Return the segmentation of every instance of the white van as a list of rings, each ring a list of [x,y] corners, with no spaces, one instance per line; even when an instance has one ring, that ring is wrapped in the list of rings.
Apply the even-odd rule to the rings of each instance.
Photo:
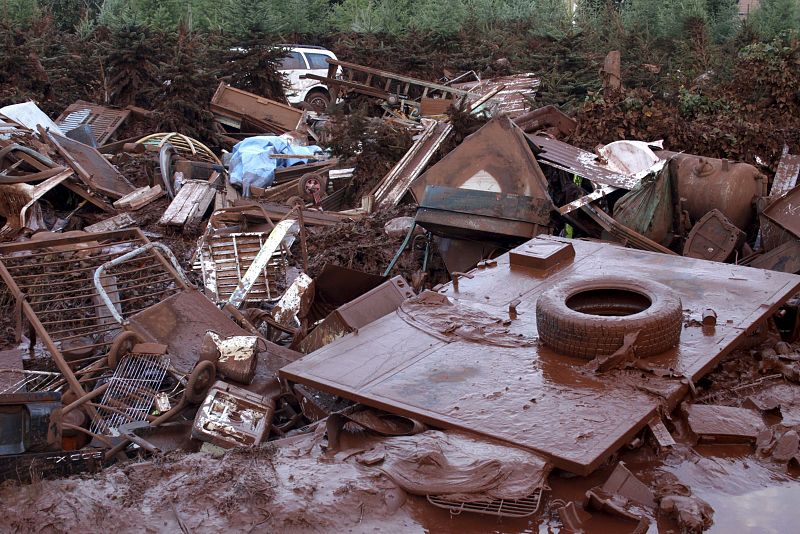
[[[331,99],[327,86],[317,80],[300,78],[301,76],[309,73],[327,77],[329,65],[327,59],[337,59],[334,53],[322,47],[316,46],[294,45],[276,45],[288,49],[287,55],[282,61],[278,71],[287,77],[288,85],[286,92],[287,99],[290,104],[296,105],[304,101],[317,111],[324,111],[330,103]]]

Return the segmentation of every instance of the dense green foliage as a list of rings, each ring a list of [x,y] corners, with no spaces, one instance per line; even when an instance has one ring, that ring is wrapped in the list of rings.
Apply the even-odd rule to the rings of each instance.
[[[529,30],[540,36],[563,36],[586,24],[609,36],[620,31],[639,34],[650,39],[674,38],[682,35],[692,20],[700,20],[706,23],[713,38],[718,41],[734,37],[739,25],[737,1],[730,0],[578,0],[576,10],[569,0],[0,0],[0,16],[6,23],[25,24],[50,12],[61,29],[72,29],[97,24],[110,26],[137,23],[161,30],[176,29],[180,24],[191,30],[208,30],[239,34],[258,32],[273,34],[301,33],[318,34],[330,31],[397,35],[413,30],[445,37],[466,29],[490,30],[500,28],[509,21],[526,22]],[[800,6],[798,0],[762,0],[762,6],[751,15],[753,29],[766,38],[772,38],[785,31],[800,29]]]

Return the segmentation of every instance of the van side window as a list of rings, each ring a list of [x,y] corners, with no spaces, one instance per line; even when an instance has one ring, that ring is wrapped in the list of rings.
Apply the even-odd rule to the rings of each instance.
[[[305,62],[302,56],[299,52],[289,52],[287,56],[282,59],[280,65],[279,70],[307,69]]]
[[[323,54],[309,53],[305,53],[311,69],[322,69],[327,70],[329,66],[326,60],[330,58]]]

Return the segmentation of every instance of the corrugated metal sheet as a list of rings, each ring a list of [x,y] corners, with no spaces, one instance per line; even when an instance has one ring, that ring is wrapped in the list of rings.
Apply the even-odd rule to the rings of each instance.
[[[490,99],[489,105],[497,111],[501,111],[513,118],[529,111],[530,105],[525,96],[533,99],[540,84],[540,80],[532,73],[525,73],[516,75],[494,78],[486,80],[456,84],[452,86],[467,91],[476,96],[475,100],[490,93],[500,87],[505,86],[498,94]]]
[[[587,179],[596,184],[607,185],[629,190],[635,187],[640,181],[640,177],[621,174],[611,170],[600,162],[595,154],[557,140],[541,136],[528,136],[531,142],[543,150],[536,156],[540,163],[546,164]]]

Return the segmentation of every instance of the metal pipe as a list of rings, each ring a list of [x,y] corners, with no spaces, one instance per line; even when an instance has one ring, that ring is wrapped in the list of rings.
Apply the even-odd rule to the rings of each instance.
[[[177,259],[169,248],[160,243],[149,243],[113,260],[109,261],[98,267],[94,274],[94,283],[99,296],[106,305],[116,320],[121,324],[125,321],[122,316],[117,310],[115,305],[109,297],[101,281],[104,271],[132,258],[140,255],[155,248],[163,252],[171,262],[176,272],[184,283],[188,286],[190,283],[183,272]]]
[[[6,261],[13,261],[15,260],[23,262],[21,265],[15,266],[15,268],[29,266],[31,265],[27,260],[33,257],[47,256],[51,256],[55,254],[62,254],[65,252],[58,252],[48,251],[50,252],[31,253],[11,258],[7,258]],[[80,247],[81,251],[91,250],[101,248],[99,249],[136,242],[136,240],[126,240],[116,242],[101,244],[94,246]],[[71,244],[69,243],[63,243],[59,240],[55,243],[50,240],[42,242],[45,247],[52,245],[61,246],[59,245]]]
[[[0,163],[13,151],[19,151],[29,155],[44,165],[50,167],[56,167],[56,163],[47,157],[38,152],[32,148],[15,143],[13,143],[0,150]]]
[[[93,399],[102,394],[108,389],[110,383],[105,383],[97,388],[78,399],[74,401],[62,409],[62,415],[68,413],[74,409],[80,406],[86,402]]]

